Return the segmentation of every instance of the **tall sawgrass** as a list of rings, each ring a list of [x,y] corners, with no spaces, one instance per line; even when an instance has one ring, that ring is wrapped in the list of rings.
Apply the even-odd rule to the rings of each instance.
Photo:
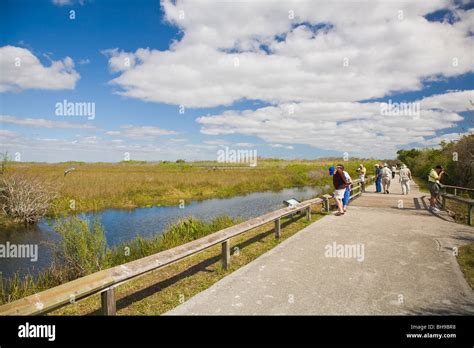
[[[28,274],[21,276],[17,273],[10,278],[0,278],[0,305],[41,291],[98,271],[115,266],[153,254],[188,242],[233,225],[240,220],[224,216],[218,217],[208,222],[191,217],[186,218],[169,225],[162,234],[157,234],[149,240],[139,236],[130,241],[111,248],[107,247],[104,229],[98,221],[90,221],[74,216],[57,223],[53,228],[63,237],[54,246],[54,255],[52,265],[35,276]]]
[[[12,172],[23,172],[40,177],[44,180],[54,182],[58,186],[60,195],[51,210],[49,215],[98,210],[108,208],[129,208],[153,205],[177,205],[181,199],[187,201],[214,198],[222,198],[254,192],[271,190],[275,191],[294,186],[317,185],[325,178],[329,165],[342,162],[340,158],[335,160],[293,161],[285,161],[259,160],[257,167],[226,165],[225,169],[217,162],[184,164],[168,163],[118,163],[114,164],[82,163],[75,165],[76,171],[64,176],[64,171],[71,165],[66,163],[51,164],[39,163],[22,163],[21,167],[15,164],[10,167]],[[343,162],[350,171],[358,166],[362,161],[369,169],[374,161],[352,160]],[[71,201],[75,202],[75,210],[70,209]]]

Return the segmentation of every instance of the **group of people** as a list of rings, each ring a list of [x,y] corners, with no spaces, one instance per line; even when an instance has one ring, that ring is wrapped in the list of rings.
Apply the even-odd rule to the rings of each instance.
[[[397,166],[393,165],[390,169],[387,163],[382,164],[384,165],[375,164],[375,178],[376,192],[380,193],[389,194],[391,182],[395,177],[397,169]],[[399,174],[399,182],[401,185],[403,195],[408,195],[410,192],[410,182],[412,179],[412,175],[410,169],[404,164],[402,164],[398,172]]]
[[[333,185],[335,190],[333,196],[336,202],[338,210],[336,213],[337,217],[346,213],[350,198],[352,178],[341,163],[336,166],[329,167],[329,173],[333,179]],[[391,181],[395,179],[397,168],[394,164],[390,169],[388,164],[375,164],[375,180],[376,192],[380,193],[389,194],[390,190]],[[444,171],[441,165],[438,165],[431,170],[428,176],[428,187],[431,193],[430,204],[430,210],[437,213],[439,210],[436,206],[438,202],[438,198],[440,193],[440,181],[444,173]],[[413,179],[410,169],[404,164],[401,164],[398,172],[403,196],[410,194],[410,183]],[[358,174],[362,192],[365,192],[365,185],[367,169],[361,164],[356,170]]]
[[[352,180],[351,177],[342,164],[338,164],[336,167],[332,166],[329,169],[329,173],[333,178],[333,185],[335,190],[333,195],[335,199],[338,209],[336,213],[337,216],[344,215],[347,210],[347,207],[350,199],[351,185]],[[394,178],[397,170],[396,166],[389,167],[387,163],[382,165],[378,164],[375,165],[375,177],[376,192],[382,192],[385,194],[389,194],[391,182]],[[410,192],[410,182],[412,179],[411,170],[404,164],[402,164],[398,172],[403,195],[408,195]],[[365,183],[367,170],[362,163],[356,170],[358,174],[362,192],[365,192]]]

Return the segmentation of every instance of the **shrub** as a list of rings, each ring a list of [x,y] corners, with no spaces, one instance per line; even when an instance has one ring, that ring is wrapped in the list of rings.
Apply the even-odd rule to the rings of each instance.
[[[474,135],[470,134],[462,137],[459,141],[450,143],[442,142],[439,148],[429,148],[421,149],[401,150],[397,152],[399,160],[407,165],[415,176],[419,177],[426,180],[430,169],[439,164],[443,166],[448,174],[442,178],[443,184],[474,188]]]
[[[55,258],[56,263],[67,270],[67,279],[74,279],[100,270],[106,267],[106,262],[105,262],[107,250],[105,233],[102,226],[99,221],[90,222],[75,216],[60,221],[54,227],[55,231],[60,234],[62,238],[56,247]]]
[[[26,225],[35,223],[45,216],[50,206],[50,202],[58,196],[52,185],[42,181],[37,177],[31,177],[20,174],[3,174],[0,178],[0,205],[3,212],[17,222],[21,222]]]

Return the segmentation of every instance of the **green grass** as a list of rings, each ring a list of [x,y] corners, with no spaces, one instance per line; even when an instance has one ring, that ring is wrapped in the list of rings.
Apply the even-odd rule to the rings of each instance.
[[[473,290],[474,288],[474,243],[472,244],[464,245],[459,248],[457,258],[458,262],[466,280]]]
[[[304,217],[298,217],[293,220],[289,218],[282,219],[281,239],[277,240],[274,235],[273,224],[266,225],[248,232],[231,240],[231,266],[227,271],[222,267],[220,259],[220,244],[205,251],[162,269],[150,273],[121,285],[116,288],[117,310],[117,315],[160,315],[174,308],[191,297],[208,288],[221,279],[260,256],[310,224]],[[100,314],[100,298],[98,294],[66,306],[51,313],[53,315],[71,315]],[[317,213],[313,215],[313,222],[325,215]]]
[[[190,217],[178,221],[168,226],[164,233],[155,235],[152,239],[145,239],[139,236],[132,240],[112,248],[107,248],[105,233],[102,227],[98,221],[89,221],[73,216],[56,224],[54,228],[63,238],[53,246],[54,254],[52,265],[43,271],[36,278],[28,274],[22,278],[17,274],[7,279],[0,278],[0,304],[18,299],[104,269],[112,267],[172,248],[231,226],[240,221],[224,216],[219,217],[207,222]]]
[[[413,180],[419,187],[419,191],[423,193],[430,193],[428,187],[428,182],[426,179],[418,178],[420,177],[416,177],[412,176]]]
[[[103,254],[103,244],[93,242],[102,240],[101,230],[95,222],[86,223],[75,217],[55,228],[59,230],[68,229],[63,241],[59,245],[62,259],[74,260],[65,264],[54,263],[50,268],[40,273],[39,277],[28,276],[21,278],[17,275],[10,279],[3,279],[0,283],[0,303],[6,303],[33,294],[98,270],[121,264],[168,249],[199,238],[239,222],[224,216],[207,222],[190,218],[179,221],[168,228],[164,234],[150,239],[137,238],[130,242],[108,250]],[[282,219],[281,240],[275,239],[272,223],[252,230],[231,240],[232,260],[231,267],[227,270],[222,268],[220,260],[220,249],[219,245],[160,270],[155,271],[126,283],[118,287],[119,305],[119,314],[161,314],[178,305],[183,298],[188,298],[207,288],[228,274],[253,260],[311,223],[302,216]],[[97,295],[57,310],[52,314],[62,314],[67,315],[92,313],[97,310],[100,300]],[[317,207],[312,220],[314,221],[323,216]],[[147,298],[142,300],[143,292],[147,292],[154,289]],[[77,271],[78,265],[84,265],[84,274]],[[120,303],[131,303],[124,305],[120,309]]]
[[[96,211],[108,208],[129,208],[159,205],[178,205],[182,199],[187,204],[192,201],[213,198],[223,198],[255,192],[271,190],[275,191],[290,187],[299,187],[308,185],[319,186],[330,184],[331,179],[327,174],[328,167],[338,162],[328,160],[306,161],[290,161],[260,160],[257,167],[250,167],[242,164],[232,165],[214,162],[172,163],[129,162],[119,163],[74,163],[75,171],[63,176],[64,171],[73,165],[69,163],[48,164],[42,163],[15,163],[10,165],[9,171],[39,177],[44,181],[54,183],[59,192],[59,198],[54,201],[49,213],[50,216],[67,215],[75,212]],[[356,169],[361,160],[343,162],[350,174],[356,177]],[[375,161],[363,161],[369,169]]]

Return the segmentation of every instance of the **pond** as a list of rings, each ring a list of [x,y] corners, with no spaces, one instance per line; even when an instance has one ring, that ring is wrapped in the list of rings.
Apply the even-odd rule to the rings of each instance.
[[[113,246],[128,241],[139,235],[146,238],[162,233],[168,225],[181,218],[191,216],[204,220],[210,220],[218,216],[225,215],[235,218],[239,217],[246,220],[283,207],[283,201],[291,198],[295,198],[300,201],[312,198],[321,194],[321,188],[312,187],[286,189],[276,192],[269,191],[252,193],[247,195],[221,199],[209,199],[201,201],[195,201],[182,208],[178,206],[156,206],[148,208],[137,208],[129,210],[117,209],[108,209],[98,212],[82,213],[77,215],[84,218],[97,219],[103,224],[108,245]],[[22,275],[29,272],[33,275],[50,265],[52,258],[51,243],[60,238],[52,227],[56,221],[44,219],[35,226],[21,231],[0,231],[0,244],[6,245],[9,241],[10,245],[29,244],[38,245],[38,258],[33,263],[30,258],[0,258],[0,270],[5,278],[11,277],[17,271]]]

